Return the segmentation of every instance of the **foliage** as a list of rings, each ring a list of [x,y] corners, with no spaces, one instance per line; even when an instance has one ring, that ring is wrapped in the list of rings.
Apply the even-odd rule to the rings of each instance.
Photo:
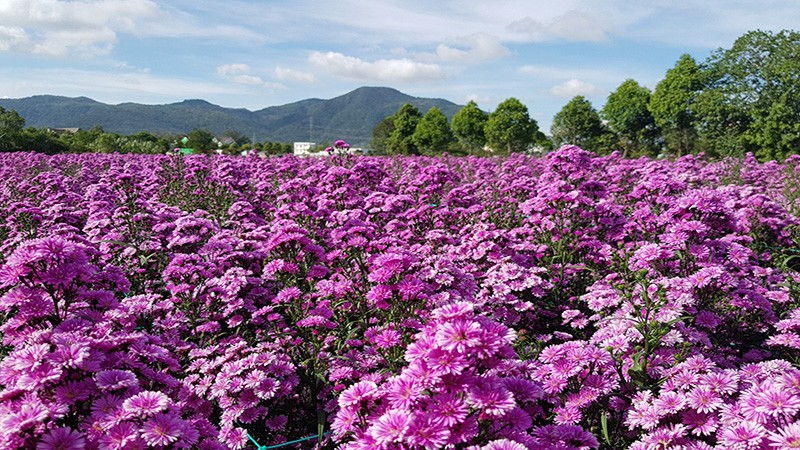
[[[643,154],[653,156],[657,155],[657,139],[659,132],[648,106],[651,100],[651,93],[646,87],[639,85],[634,79],[627,79],[616,90],[609,95],[602,111],[602,115],[608,123],[609,128],[618,136],[623,152],[623,156]]]
[[[551,128],[551,135],[554,142],[559,146],[566,144],[575,145],[585,148],[598,149],[601,136],[606,132],[599,115],[590,102],[582,96],[576,96],[571,100],[554,116]]]
[[[0,151],[11,151],[17,148],[20,144],[21,134],[26,121],[14,110],[7,110],[4,108],[0,107]]]
[[[370,148],[378,154],[386,154],[388,151],[388,140],[394,130],[394,116],[387,116],[374,127],[372,131],[372,138],[370,142]]]
[[[432,107],[419,121],[412,136],[412,141],[421,154],[430,155],[440,154],[447,150],[447,146],[455,140],[446,116],[437,107]]]
[[[532,144],[537,141],[538,123],[529,117],[528,108],[517,99],[512,97],[500,103],[489,116],[485,126],[485,134],[488,145],[496,151],[508,154],[515,152],[523,152]]]
[[[482,149],[486,143],[485,128],[488,118],[488,114],[480,109],[474,101],[471,100],[453,116],[451,127],[454,135],[463,145],[473,151]]]
[[[784,159],[787,155],[796,153],[800,142],[796,127],[797,119],[800,115],[800,83],[796,74],[800,71],[800,33],[786,30],[776,33],[758,30],[749,32],[738,38],[730,49],[716,51],[708,60],[709,84],[707,95],[715,100],[705,109],[703,118],[711,135],[710,140],[720,135],[720,131],[732,126],[743,149],[754,150],[763,159]]]
[[[689,54],[683,54],[673,68],[668,70],[664,79],[657,84],[648,104],[648,108],[657,126],[662,129],[667,145],[668,150],[679,155],[690,153],[695,149],[697,134],[695,127],[696,115],[693,106],[703,88],[703,71]]]
[[[392,117],[393,128],[386,141],[387,151],[392,154],[409,155],[419,154],[419,150],[415,144],[413,138],[414,133],[419,122],[422,116],[418,109],[409,103],[402,106]]]

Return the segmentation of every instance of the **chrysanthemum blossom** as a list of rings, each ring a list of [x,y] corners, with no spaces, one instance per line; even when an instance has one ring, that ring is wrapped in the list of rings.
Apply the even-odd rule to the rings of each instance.
[[[36,445],[36,450],[83,450],[85,447],[85,439],[81,434],[81,433],[68,427],[67,427],[53,429],[43,436],[41,441]]]
[[[127,399],[123,403],[123,410],[128,413],[143,417],[153,415],[166,409],[170,402],[169,398],[164,393],[153,391],[143,391]]]
[[[151,446],[165,446],[177,441],[179,437],[183,434],[183,425],[178,417],[172,414],[157,413],[151,417],[143,424],[141,434],[142,438]]]
[[[388,411],[381,416],[377,420],[368,430],[368,431],[378,444],[385,445],[401,441],[408,430],[413,418],[413,414],[409,414],[406,410],[394,409]]]

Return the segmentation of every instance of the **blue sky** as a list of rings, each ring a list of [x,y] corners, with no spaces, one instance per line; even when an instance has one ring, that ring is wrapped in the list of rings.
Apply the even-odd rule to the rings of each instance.
[[[548,132],[553,115],[575,95],[584,95],[599,110],[610,92],[629,77],[652,89],[684,52],[702,61],[718,48],[729,48],[735,39],[750,30],[796,29],[800,0],[441,0],[437,2],[418,0],[261,0],[79,0],[0,0],[0,97],[17,98],[40,94],[84,96],[110,104],[126,102],[165,104],[198,97],[223,106],[254,110],[311,98],[333,98],[361,86],[389,86],[415,96],[444,98],[460,104],[474,99],[483,110],[491,111],[504,99],[514,96],[526,104],[543,131]]]

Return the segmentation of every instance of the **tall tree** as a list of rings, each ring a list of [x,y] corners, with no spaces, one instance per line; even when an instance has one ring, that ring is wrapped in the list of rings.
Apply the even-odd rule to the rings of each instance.
[[[10,151],[21,150],[20,146],[22,143],[22,133],[26,121],[14,110],[7,110],[0,106],[0,151]]]
[[[453,117],[451,126],[453,133],[463,146],[472,151],[482,149],[486,143],[485,126],[488,119],[488,114],[480,109],[474,101],[469,101],[466,105],[459,110]]]
[[[373,128],[372,133],[372,138],[370,144],[371,149],[377,154],[386,154],[388,149],[387,146],[388,140],[394,129],[394,115],[386,117]]]
[[[418,109],[414,106],[410,104],[404,104],[394,116],[392,120],[394,127],[386,142],[388,151],[394,154],[411,155],[420,153],[413,141],[412,137],[418,123],[422,116]]]
[[[657,152],[656,141],[659,135],[653,116],[648,108],[651,98],[651,91],[632,79],[627,79],[613,92],[609,95],[601,113],[609,127],[618,136],[619,144],[623,150],[623,156],[630,154],[648,154],[654,157]]]
[[[495,110],[489,115],[485,129],[485,133],[488,145],[495,150],[508,153],[524,151],[530,145],[536,141],[539,130],[537,122],[530,118],[527,107],[517,99],[512,97],[499,104]]]
[[[434,154],[438,154],[446,151],[449,144],[455,140],[446,116],[436,107],[431,107],[429,110],[419,121],[412,136],[412,141],[421,153],[430,155]]]
[[[556,145],[572,144],[593,151],[598,151],[599,140],[605,131],[599,115],[589,100],[581,96],[576,96],[571,100],[554,116],[550,131]]]
[[[693,106],[703,88],[703,74],[701,69],[693,58],[689,54],[685,54],[680,57],[675,66],[667,71],[665,78],[658,83],[651,97],[648,107],[654,119],[656,125],[662,129],[668,148],[679,155],[687,153],[694,149],[697,139],[697,133],[695,127],[696,118]]]
[[[739,136],[737,147],[740,151],[755,151],[762,159],[781,158],[791,153],[796,153],[800,147],[800,137],[794,124],[800,122],[800,58],[800,33],[786,30],[775,33],[757,30],[749,32],[738,38],[730,49],[716,51],[707,61],[709,77],[708,88],[704,93],[701,104],[702,132],[711,139],[731,130]]]

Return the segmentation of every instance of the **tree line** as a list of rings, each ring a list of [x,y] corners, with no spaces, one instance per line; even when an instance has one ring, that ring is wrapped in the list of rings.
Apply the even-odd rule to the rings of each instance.
[[[17,151],[35,151],[49,154],[66,153],[129,153],[162,154],[180,147],[192,148],[195,153],[208,154],[219,152],[226,154],[234,154],[255,149],[262,153],[273,155],[290,154],[293,150],[293,144],[272,141],[254,142],[236,130],[229,130],[218,136],[205,129],[196,129],[184,134],[156,134],[142,132],[131,135],[124,135],[106,131],[99,127],[94,127],[89,130],[74,130],[25,127],[25,120],[16,111],[0,108],[0,152]]]
[[[705,153],[716,157],[741,156],[752,151],[760,160],[782,159],[800,152],[800,33],[786,30],[775,33],[758,30],[740,36],[729,49],[719,49],[700,63],[688,54],[682,55],[652,91],[633,79],[624,80],[607,98],[599,111],[583,96],[575,96],[554,116],[549,137],[544,136],[535,121],[528,116],[527,108],[514,98],[504,101],[491,113],[482,112],[472,101],[455,114],[450,124],[439,109],[433,108],[424,115],[408,104],[378,124],[373,131],[372,147],[381,153],[396,154],[477,153],[489,151],[496,154],[537,148],[544,150],[566,144],[574,144],[601,154],[617,150],[630,157]]]

